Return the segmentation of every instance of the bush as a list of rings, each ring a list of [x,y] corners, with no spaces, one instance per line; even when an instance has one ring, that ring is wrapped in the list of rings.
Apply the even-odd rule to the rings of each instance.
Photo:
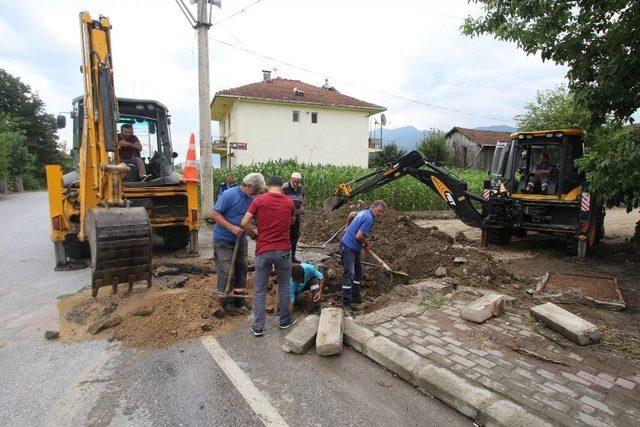
[[[425,156],[427,160],[434,163],[439,166],[447,166],[452,164],[452,160],[450,151],[447,145],[446,140],[442,131],[435,129],[426,134],[418,146],[418,150]]]
[[[332,194],[337,184],[350,181],[367,173],[372,170],[357,167],[299,164],[291,160],[284,161],[272,161],[251,165],[234,167],[233,171],[238,182],[247,174],[251,172],[260,172],[267,178],[274,175],[287,179],[294,170],[302,173],[305,192],[305,205],[308,210],[317,211],[322,209],[323,201]],[[436,193],[427,188],[424,184],[411,177],[405,177],[357,197],[366,202],[371,202],[377,199],[383,199],[394,209],[402,211],[418,211],[448,209],[445,204]],[[469,191],[480,194],[486,173],[482,171],[455,169],[449,169],[454,173],[467,182]],[[224,181],[227,171],[222,169],[213,169],[214,188]]]

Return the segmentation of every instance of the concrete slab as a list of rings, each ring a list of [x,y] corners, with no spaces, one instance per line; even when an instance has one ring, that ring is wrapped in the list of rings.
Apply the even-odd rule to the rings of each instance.
[[[402,378],[410,383],[414,384],[413,371],[420,363],[424,363],[423,358],[412,351],[402,347],[387,338],[383,336],[377,336],[367,341],[364,346],[363,354]]]
[[[358,325],[353,319],[347,318],[344,321],[344,343],[350,346],[355,350],[361,353],[363,352],[364,346],[367,341],[375,337],[375,333],[365,327]]]
[[[297,354],[305,354],[312,346],[316,337],[320,316],[312,314],[303,319],[295,328],[284,337],[284,341],[282,347],[283,351]]]
[[[448,283],[444,283],[440,280],[430,280],[422,281],[408,286],[413,287],[417,290],[418,296],[422,298],[435,294],[446,295],[444,294],[450,293],[454,290],[452,285]]]
[[[587,345],[599,342],[601,338],[601,333],[595,325],[564,309],[550,302],[529,308],[534,318],[578,345]]]
[[[316,339],[316,351],[321,356],[326,356],[338,354],[342,351],[343,341],[343,310],[340,308],[324,308],[321,312]]]
[[[482,323],[490,318],[494,316],[498,316],[504,312],[504,295],[495,293],[485,295],[472,302],[461,310],[460,314],[463,319],[477,323]]]

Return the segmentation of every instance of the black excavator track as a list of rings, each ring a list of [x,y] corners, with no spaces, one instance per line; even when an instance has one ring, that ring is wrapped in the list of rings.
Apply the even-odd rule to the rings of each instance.
[[[105,286],[112,286],[112,294],[117,293],[119,283],[128,283],[131,292],[134,282],[144,280],[150,288],[152,281],[152,245],[151,228],[147,212],[142,206],[133,208],[98,208],[90,210],[87,215],[87,231],[91,253],[92,266],[92,292],[93,298],[97,296],[99,288]]]

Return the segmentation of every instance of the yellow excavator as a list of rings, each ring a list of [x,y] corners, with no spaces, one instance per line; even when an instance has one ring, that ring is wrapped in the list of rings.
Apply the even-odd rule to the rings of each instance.
[[[112,293],[117,293],[118,284],[128,283],[130,292],[135,281],[146,281],[149,288],[152,278],[152,265],[153,231],[163,238],[166,246],[173,249],[189,246],[189,252],[198,253],[197,233],[199,228],[198,183],[192,180],[185,183],[173,168],[173,159],[177,156],[172,150],[168,125],[170,121],[166,107],[156,101],[116,98],[114,88],[109,18],[101,16],[96,21],[85,11],[80,16],[82,60],[81,71],[84,77],[84,96],[75,99],[72,113],[74,140],[73,156],[76,170],[64,175],[60,165],[47,165],[46,170],[50,212],[51,236],[54,246],[57,270],[66,269],[70,259],[81,258],[90,252],[92,293],[95,298],[101,286],[112,286]],[[143,182],[137,180],[136,166],[120,161],[117,128],[119,124],[146,128],[149,156],[145,167],[148,171]],[[66,118],[58,116],[58,128],[65,127]]]

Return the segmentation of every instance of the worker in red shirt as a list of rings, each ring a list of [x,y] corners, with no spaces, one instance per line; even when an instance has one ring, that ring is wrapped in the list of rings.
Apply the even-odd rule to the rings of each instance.
[[[283,180],[279,177],[273,176],[267,180],[267,193],[254,198],[241,222],[241,226],[252,239],[257,238],[255,256],[255,275],[253,287],[254,294],[253,303],[253,322],[251,326],[251,330],[255,336],[262,336],[264,332],[266,307],[266,295],[268,287],[268,282],[271,271],[275,268],[278,284],[279,318],[279,327],[286,330],[297,321],[289,312],[289,285],[291,274],[291,250],[290,229],[295,219],[295,206],[292,200],[283,194]],[[252,225],[252,219],[256,219],[257,233]]]

